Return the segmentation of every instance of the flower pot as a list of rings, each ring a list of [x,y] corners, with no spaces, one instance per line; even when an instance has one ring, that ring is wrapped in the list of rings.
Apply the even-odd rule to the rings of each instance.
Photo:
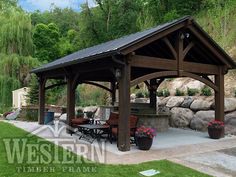
[[[210,138],[214,139],[218,139],[222,137],[224,132],[224,127],[217,128],[213,127],[208,127],[208,133],[210,137]]]
[[[150,149],[152,145],[153,139],[148,137],[136,137],[136,141],[137,145],[140,150],[149,150]]]

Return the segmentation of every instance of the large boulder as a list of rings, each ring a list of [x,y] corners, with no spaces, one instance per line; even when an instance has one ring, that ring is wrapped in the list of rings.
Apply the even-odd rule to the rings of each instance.
[[[190,97],[185,97],[185,98],[182,104],[181,103],[181,107],[188,108],[189,108],[193,101],[194,101],[193,97],[192,97],[188,96]]]
[[[162,113],[164,113],[169,114],[170,112],[170,108],[169,108],[165,106],[158,106],[157,112],[161,114]]]
[[[225,115],[225,124],[228,125],[235,126],[236,129],[236,111],[235,111],[233,112],[232,112],[228,114]]]
[[[184,97],[174,96],[175,97],[171,97],[167,102],[166,106],[170,108],[177,107],[181,105],[184,100]]]
[[[168,101],[171,97],[166,97],[164,98],[158,102],[158,105],[161,106],[165,106],[166,105]]]
[[[207,126],[209,122],[215,119],[215,111],[211,110],[207,111],[199,111],[195,114],[193,119],[191,120],[190,124],[190,128],[196,130],[202,131],[206,131],[207,130]]]
[[[188,127],[192,118],[193,118],[194,114],[190,109],[186,108],[175,107],[171,109],[171,113],[170,124],[172,127]]]
[[[224,105],[225,103],[224,111],[227,112],[233,111],[236,110],[236,98],[225,98]]]
[[[229,125],[225,125],[225,134],[227,134],[236,135],[236,127],[234,126]]]
[[[224,112],[228,112],[235,111],[236,109],[236,98],[225,98],[224,101]],[[213,103],[212,106],[213,109],[215,109],[215,103]]]
[[[195,111],[200,110],[210,110],[211,106],[212,106],[212,102],[210,101],[205,100],[201,99],[196,99],[198,100],[194,100],[190,106],[190,110],[191,109]]]

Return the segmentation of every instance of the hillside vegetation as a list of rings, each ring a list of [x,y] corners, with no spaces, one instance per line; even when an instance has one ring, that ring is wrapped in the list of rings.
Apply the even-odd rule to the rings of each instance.
[[[29,102],[36,105],[38,101],[38,86],[36,77],[28,72],[33,68],[52,61],[81,49],[88,47],[129,34],[144,30],[162,23],[187,15],[192,15],[205,30],[234,58],[236,58],[236,0],[121,0],[117,1],[113,0],[96,0],[97,6],[90,9],[87,3],[83,4],[80,12],[76,12],[71,9],[62,9],[55,7],[48,11],[43,12],[37,11],[30,13],[26,12],[18,6],[17,0],[0,0],[0,64],[5,67],[0,71],[0,112],[8,111],[11,106],[11,96],[12,90],[25,86],[30,86]],[[94,87],[83,85],[79,85],[76,92],[77,98],[76,105],[105,104],[108,96],[105,92]],[[65,87],[61,86],[53,89],[47,92],[47,104],[65,104]],[[231,71],[226,77],[226,87],[227,93],[232,94],[235,86],[235,72]],[[47,84],[58,83],[54,80],[49,80]]]
[[[225,1],[224,4],[222,0],[222,4],[213,6],[212,8],[203,10],[196,14],[195,17],[197,21],[202,27],[222,48],[226,50],[229,55],[236,61],[236,0]],[[171,90],[170,91],[173,96],[177,88],[186,92],[188,87],[197,88],[199,91],[204,85],[199,82],[189,78],[177,78],[179,79],[169,80],[165,81],[160,87],[160,90],[165,89]],[[235,96],[236,84],[236,70],[230,70],[225,77],[225,95],[229,97]]]

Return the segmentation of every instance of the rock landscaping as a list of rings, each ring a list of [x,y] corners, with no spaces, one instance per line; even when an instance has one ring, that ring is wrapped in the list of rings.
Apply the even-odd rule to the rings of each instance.
[[[171,112],[170,125],[171,127],[190,128],[194,130],[202,131],[206,131],[208,122],[213,121],[215,117],[214,104],[214,96],[168,96],[170,97],[159,98],[157,111],[158,110],[159,113],[164,112]],[[225,98],[225,127],[226,133],[231,134],[236,134],[236,98]]]

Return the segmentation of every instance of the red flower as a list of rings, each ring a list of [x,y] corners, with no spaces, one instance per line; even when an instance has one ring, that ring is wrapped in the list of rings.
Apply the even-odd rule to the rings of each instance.
[[[138,128],[135,134],[136,134],[137,137],[145,137],[154,138],[152,137],[156,136],[156,131],[154,129],[147,127],[142,126]]]
[[[208,123],[208,127],[213,128],[219,128],[224,127],[224,122],[218,120],[214,120]]]

